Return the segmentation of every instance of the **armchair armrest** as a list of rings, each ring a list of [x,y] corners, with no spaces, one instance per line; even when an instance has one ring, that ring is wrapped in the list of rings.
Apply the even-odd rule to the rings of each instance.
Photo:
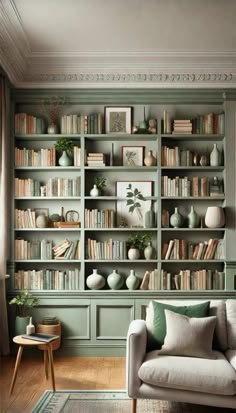
[[[138,376],[138,371],[144,359],[146,353],[147,335],[146,325],[145,321],[141,320],[133,320],[130,325],[127,336],[126,355],[126,386],[128,393],[130,397],[134,398],[142,382],[141,381]]]
[[[228,349],[229,350],[226,350],[225,354],[229,362],[236,371],[236,350],[232,350]]]

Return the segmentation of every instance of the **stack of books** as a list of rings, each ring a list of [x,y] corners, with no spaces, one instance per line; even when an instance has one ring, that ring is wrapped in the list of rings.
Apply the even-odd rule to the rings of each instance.
[[[173,134],[192,134],[192,124],[191,120],[187,119],[189,120],[174,120],[173,129]]]
[[[42,324],[47,325],[53,325],[58,324],[58,321],[56,317],[52,316],[45,316],[42,321]]]
[[[65,239],[58,244],[52,248],[54,257],[54,259],[79,259],[80,255],[80,242],[78,241],[70,241],[66,239]]]
[[[105,160],[105,154],[103,153],[88,153],[87,158],[87,165],[90,166],[104,166],[106,165]]]

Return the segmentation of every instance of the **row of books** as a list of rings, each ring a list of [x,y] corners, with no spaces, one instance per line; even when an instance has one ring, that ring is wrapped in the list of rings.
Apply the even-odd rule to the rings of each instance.
[[[91,209],[85,209],[85,227],[88,228],[114,228],[115,226],[115,211],[112,209],[107,209],[101,210],[95,209],[89,210]]]
[[[14,213],[15,223],[15,228],[21,229],[24,228],[35,228],[36,226],[36,212],[29,208],[26,210],[15,209]]]
[[[65,240],[54,246],[52,241],[43,239],[44,240],[37,240],[31,241],[23,239],[15,239],[15,259],[20,260],[42,260],[63,259],[67,260],[76,259],[80,259],[80,240],[73,241]]]
[[[174,134],[224,134],[225,128],[225,116],[224,112],[220,113],[212,113],[214,112],[199,115],[192,119],[176,119],[172,121],[170,113],[164,110],[163,123],[163,132],[166,134],[170,134],[171,132]]]
[[[23,289],[34,290],[79,290],[81,286],[80,285],[80,270],[76,268],[75,269],[62,271],[50,269],[38,270],[19,270],[15,272],[14,281],[14,288],[19,290]]]
[[[55,148],[43,149],[43,148],[39,150],[30,149],[22,148],[24,149],[15,148],[15,166],[17,167],[28,166],[55,166],[56,164],[56,153]]]
[[[110,239],[106,241],[99,241],[92,239],[88,238],[86,249],[87,249],[87,258],[89,259],[100,260],[113,260],[126,259],[127,257],[127,246],[126,241],[122,241]]]
[[[20,197],[31,196],[29,197],[38,196],[58,197],[61,196],[65,197],[68,196],[80,196],[80,176],[73,179],[65,178],[60,178],[56,177],[54,178],[50,178],[44,185],[44,192],[41,191],[42,183],[36,180],[30,178],[26,179],[15,178],[15,196]]]
[[[167,260],[183,260],[181,259],[201,260],[224,259],[225,255],[224,246],[224,239],[216,239],[210,238],[209,240],[201,242],[195,244],[191,242],[184,239],[173,239],[168,242],[162,244],[162,259]]]
[[[105,154],[103,153],[88,153],[86,160],[87,165],[90,166],[105,166],[106,164],[105,158]]]
[[[103,115],[95,113],[90,115],[76,114],[63,115],[61,118],[61,133],[64,134],[99,134],[103,133]]]
[[[181,149],[177,146],[174,147],[174,148],[166,146],[162,146],[161,151],[161,158],[162,166],[171,166],[175,167],[182,166],[198,166],[202,163],[200,161],[201,155],[195,152],[193,152],[187,149]],[[205,160],[206,158],[205,166],[209,166],[209,159],[210,155],[208,154],[204,154]]]
[[[26,113],[16,113],[15,116],[15,132],[17,135],[34,134],[43,134],[45,130],[45,123],[43,118],[30,115]]]
[[[171,178],[167,176],[162,176],[162,186],[161,190],[162,196],[167,196],[186,197],[191,196],[195,197],[204,196],[210,196],[209,185],[209,178],[204,176],[204,177],[193,176],[192,178],[184,176],[183,178],[178,176]],[[218,194],[223,196],[223,194]]]

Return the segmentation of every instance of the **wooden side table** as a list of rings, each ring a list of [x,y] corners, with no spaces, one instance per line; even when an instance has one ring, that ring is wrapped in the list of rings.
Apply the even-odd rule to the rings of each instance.
[[[42,344],[42,342],[37,340],[33,340],[24,338],[20,336],[15,336],[12,341],[19,345],[14,371],[11,385],[10,390],[10,394],[12,394],[14,387],[17,375],[21,360],[21,357],[23,352],[24,346],[28,347],[33,346],[38,346]],[[55,386],[54,365],[53,358],[52,345],[53,341],[46,343],[44,343],[45,348],[44,353],[44,365],[46,378],[48,378],[48,363],[50,369],[52,385],[53,391],[55,391]]]

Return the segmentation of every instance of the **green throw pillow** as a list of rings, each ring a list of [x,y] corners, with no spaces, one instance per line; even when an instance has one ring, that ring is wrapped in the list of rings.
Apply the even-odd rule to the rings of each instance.
[[[207,317],[209,312],[210,301],[204,302],[199,304],[187,306],[175,306],[155,301],[152,301],[151,304],[153,307],[153,320],[148,319],[148,314],[146,320],[147,324],[148,336],[148,350],[160,349],[164,342],[166,334],[166,324],[165,311],[166,309],[172,311],[176,313],[190,317],[199,318]]]

